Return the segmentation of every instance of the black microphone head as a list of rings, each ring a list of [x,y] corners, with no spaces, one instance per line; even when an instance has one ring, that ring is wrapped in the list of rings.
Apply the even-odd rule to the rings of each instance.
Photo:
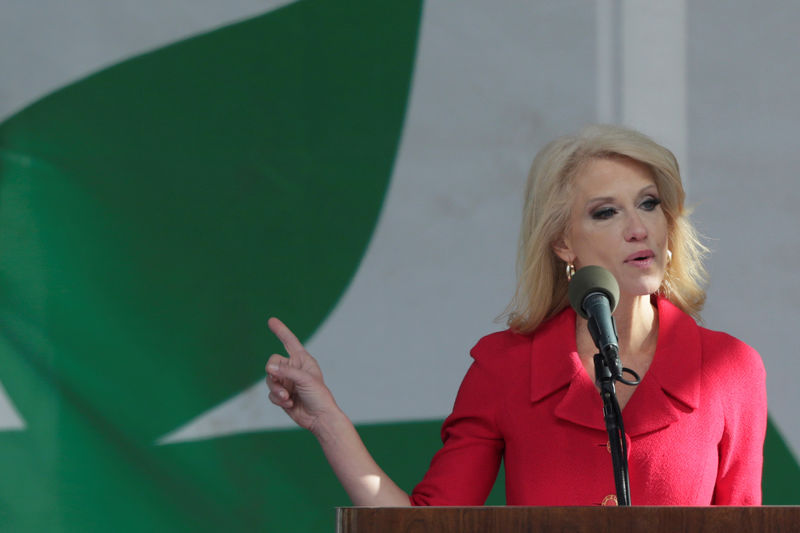
[[[589,318],[583,307],[583,302],[588,295],[594,292],[602,292],[607,295],[612,313],[615,309],[619,299],[619,287],[617,281],[611,273],[603,267],[591,265],[579,269],[569,282],[568,293],[570,303],[573,309],[583,318]]]

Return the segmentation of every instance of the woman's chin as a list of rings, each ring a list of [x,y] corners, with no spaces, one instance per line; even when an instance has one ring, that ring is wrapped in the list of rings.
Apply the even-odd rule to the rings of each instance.
[[[643,279],[633,283],[629,282],[620,283],[620,292],[621,298],[629,298],[641,296],[649,296],[655,293],[659,290],[661,283],[661,279]]]

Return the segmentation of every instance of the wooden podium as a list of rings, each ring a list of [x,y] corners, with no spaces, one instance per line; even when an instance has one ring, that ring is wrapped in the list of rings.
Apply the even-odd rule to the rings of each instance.
[[[765,533],[800,533],[800,506],[730,507],[597,507],[431,507],[397,508],[344,507],[337,509],[337,533],[344,533],[541,533],[731,533],[742,532]]]

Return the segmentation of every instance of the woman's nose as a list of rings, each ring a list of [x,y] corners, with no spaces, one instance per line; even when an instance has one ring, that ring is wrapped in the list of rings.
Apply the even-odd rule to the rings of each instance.
[[[647,230],[640,217],[634,213],[629,216],[627,220],[627,225],[625,229],[625,240],[631,242],[635,242],[643,240],[647,237]]]

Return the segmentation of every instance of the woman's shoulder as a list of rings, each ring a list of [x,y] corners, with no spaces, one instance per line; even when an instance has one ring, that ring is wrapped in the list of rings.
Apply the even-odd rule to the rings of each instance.
[[[751,390],[755,384],[759,390],[765,389],[766,377],[766,370],[760,354],[751,346],[739,339],[727,333],[706,328],[698,325],[698,329],[702,354],[702,366],[704,379],[711,383],[719,385],[718,390],[732,401],[738,401],[740,390]]]
[[[704,364],[713,364],[717,361],[730,362],[737,361],[744,364],[763,366],[759,353],[751,346],[734,336],[728,333],[707,328],[696,323],[695,319],[690,316],[668,301],[659,299],[659,311],[666,334],[687,341],[698,339]],[[690,346],[698,341],[689,342]]]
[[[763,363],[760,355],[757,350],[738,338],[725,332],[713,330],[697,325],[703,352],[703,359],[708,363],[713,363],[717,361],[742,364],[763,369]]]
[[[704,345],[717,350],[730,350],[735,352],[750,353],[757,353],[755,349],[736,337],[728,333],[711,329],[698,325],[698,330],[702,341]]]
[[[507,361],[511,358],[523,359],[530,358],[534,349],[550,353],[555,348],[572,347],[569,349],[574,350],[574,346],[575,314],[568,306],[538,326],[533,332],[523,333],[509,329],[492,333],[481,338],[473,348],[471,352],[472,357],[479,362],[490,359],[494,361]]]
[[[481,338],[475,345],[470,352],[473,361],[462,385],[480,383],[489,383],[495,392],[502,390],[507,392],[511,389],[516,389],[515,384],[522,384],[529,378],[530,360],[532,336],[518,333],[508,329],[489,334]],[[505,395],[496,395],[497,399]]]
[[[704,389],[706,395],[718,397],[724,403],[726,412],[736,412],[738,408],[756,409],[759,413],[766,414],[767,399],[766,394],[766,370],[760,354],[751,346],[739,339],[727,333],[698,326],[702,355],[702,370],[703,382],[707,385]]]
[[[530,345],[532,341],[532,335],[528,334],[523,334],[515,332],[510,329],[495,332],[482,337],[471,350],[470,354],[477,362],[486,362],[498,360],[506,360],[510,357],[515,357],[523,356],[530,351]]]

